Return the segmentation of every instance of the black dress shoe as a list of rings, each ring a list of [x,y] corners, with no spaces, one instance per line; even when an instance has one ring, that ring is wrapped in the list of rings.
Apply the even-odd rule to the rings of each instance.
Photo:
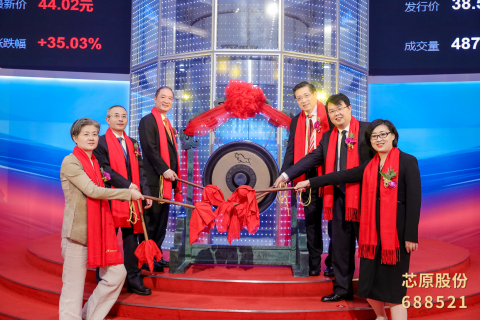
[[[326,267],[326,268],[324,272],[324,276],[329,277],[334,277],[334,275],[333,268],[331,267]]]
[[[151,289],[143,285],[143,284],[139,286],[133,286],[128,284],[127,287],[127,292],[134,293],[140,295],[151,295]]]
[[[319,276],[321,272],[321,270],[319,269],[310,269],[309,272],[309,276]]]
[[[326,296],[322,297],[321,301],[324,302],[337,302],[345,300],[345,301],[349,301],[353,300],[353,295],[338,295],[334,293],[333,294]]]
[[[165,261],[162,257],[161,259],[158,263],[157,261],[157,264],[163,267],[169,267],[169,261]]]
[[[163,266],[155,265],[153,271],[154,272],[164,272],[164,268]]]

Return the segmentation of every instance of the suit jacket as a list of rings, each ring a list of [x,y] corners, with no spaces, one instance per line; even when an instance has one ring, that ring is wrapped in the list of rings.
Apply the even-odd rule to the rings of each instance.
[[[302,111],[294,117],[293,117],[291,122],[289,132],[290,132],[287,147],[285,154],[283,163],[282,165],[281,172],[285,172],[288,169],[294,165],[294,160],[295,140],[296,130],[299,117]],[[306,172],[306,180],[312,177],[316,177],[318,174],[316,167]],[[329,118],[328,119],[330,129],[333,129],[334,127]],[[296,146],[299,147],[305,148],[305,146]]]
[[[70,239],[86,246],[87,244],[87,196],[94,199],[117,200],[122,200],[129,201],[131,198],[131,191],[127,189],[110,189],[97,186],[88,176],[84,170],[82,165],[75,155],[70,154],[64,158],[61,167],[60,176],[65,199],[65,205],[63,222],[62,227],[62,237]]]
[[[147,179],[147,184],[150,186],[159,187],[159,176],[169,169],[173,170],[176,173],[178,173],[177,151],[173,142],[169,141],[167,133],[168,146],[170,159],[170,166],[168,166],[160,154],[160,143],[158,127],[154,116],[150,113],[141,119],[139,125],[139,134],[143,157],[143,165]],[[172,184],[173,189],[177,185],[175,180]]]
[[[130,160],[127,164],[127,173],[128,177],[126,179],[120,174],[111,168],[110,163],[108,146],[107,144],[105,135],[99,136],[99,142],[97,148],[93,152],[99,163],[100,167],[102,167],[104,171],[109,173],[111,175],[111,179],[105,182],[106,187],[125,188],[129,188],[132,182],[131,173]],[[139,174],[140,186],[138,186],[141,190],[142,194],[147,195],[151,195],[149,189],[147,185],[147,179],[143,167],[143,163],[142,158],[140,155],[138,158]],[[130,138],[133,144],[137,143],[136,139]]]
[[[325,133],[316,149],[307,155],[294,165],[284,171],[288,176],[290,180],[292,180],[315,167],[319,164],[326,163],[329,141],[332,130]],[[369,123],[360,121],[359,124],[358,145],[359,159],[359,165],[369,161],[374,157],[374,150],[368,146],[365,140],[365,131]]]
[[[398,189],[397,204],[397,215],[404,215],[405,223],[404,240],[416,243],[418,243],[418,228],[421,204],[421,182],[417,159],[413,156],[404,152],[400,152],[399,163]],[[331,173],[320,177],[312,178],[310,182],[312,188],[322,187],[328,185],[337,185],[341,183],[345,183],[362,182],[364,171],[370,160],[355,168]],[[383,188],[382,183],[379,188]]]

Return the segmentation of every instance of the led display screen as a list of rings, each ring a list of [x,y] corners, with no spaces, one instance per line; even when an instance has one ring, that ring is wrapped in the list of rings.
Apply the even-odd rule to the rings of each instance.
[[[407,75],[440,74],[480,73],[480,0],[435,0],[431,1],[371,0],[369,6],[369,75]]]

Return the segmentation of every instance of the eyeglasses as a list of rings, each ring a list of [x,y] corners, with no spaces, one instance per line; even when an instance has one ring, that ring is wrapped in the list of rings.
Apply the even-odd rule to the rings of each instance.
[[[127,116],[126,115],[114,114],[113,116],[109,116],[115,119],[121,119],[119,118],[126,119],[127,119]]]
[[[330,110],[327,112],[331,115],[333,115],[338,112],[338,113],[342,113],[343,109],[348,107],[346,106],[342,107],[340,107],[336,109]]]
[[[383,132],[379,134],[377,135],[378,134],[373,135],[373,133],[370,138],[373,142],[374,141],[378,140],[379,137],[382,139],[388,138],[386,137],[392,132]]]
[[[304,94],[306,95],[296,97],[296,100],[299,102],[303,100],[304,98],[308,100],[312,95],[313,94]]]

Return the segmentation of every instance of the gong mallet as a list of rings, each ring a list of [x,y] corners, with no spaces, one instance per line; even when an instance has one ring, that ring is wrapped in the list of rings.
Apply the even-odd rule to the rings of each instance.
[[[137,204],[139,209],[139,211],[141,218],[142,225],[144,233],[145,241],[147,241],[149,240],[148,237],[145,223],[143,214],[143,210],[142,205],[140,201],[141,200],[137,200]]]
[[[293,187],[286,187],[284,188],[272,188],[266,189],[256,190],[256,192],[260,192],[265,193],[263,192],[269,193],[269,192],[286,191],[291,191],[296,189]]]
[[[181,182],[192,186],[195,187],[203,189],[205,189],[205,187],[191,182],[183,179],[178,178],[175,180],[177,180]]]
[[[205,189],[205,187],[191,182],[183,179],[177,178],[176,180],[180,181],[181,182],[198,188]],[[267,192],[262,192],[256,196],[257,200],[258,200],[264,197],[269,193]]]
[[[150,196],[143,195],[145,199],[149,199],[160,202],[165,203],[173,204],[175,205],[182,206],[188,208],[195,209],[195,206],[187,204],[180,202],[173,201],[164,199],[162,198],[158,198]]]

